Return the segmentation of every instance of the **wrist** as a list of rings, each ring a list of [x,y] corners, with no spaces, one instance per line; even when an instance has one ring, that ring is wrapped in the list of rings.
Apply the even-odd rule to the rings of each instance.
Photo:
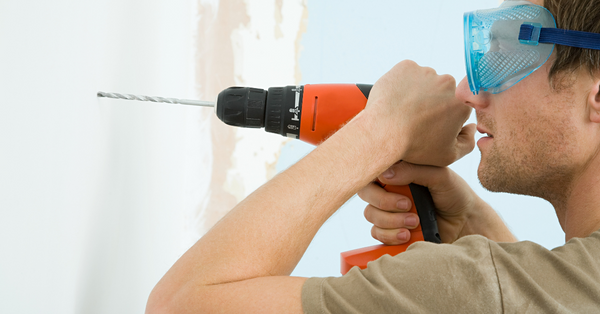
[[[365,140],[370,144],[371,148],[370,154],[377,155],[379,160],[384,166],[383,171],[400,160],[402,160],[408,147],[406,137],[399,134],[398,130],[389,124],[390,122],[388,118],[381,118],[381,115],[367,108],[357,115],[352,122],[356,122],[358,128],[360,128]]]
[[[308,163],[309,158],[313,164],[326,165],[326,169],[331,170],[335,168],[347,175],[351,173],[352,181],[357,180],[356,185],[362,187],[370,182],[396,162],[401,159],[403,148],[388,137],[384,128],[374,115],[367,110],[363,110],[344,126],[330,137],[305,158]]]

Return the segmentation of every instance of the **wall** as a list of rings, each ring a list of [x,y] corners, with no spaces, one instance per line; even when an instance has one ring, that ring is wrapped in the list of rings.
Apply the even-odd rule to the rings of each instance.
[[[152,0],[148,1],[88,1],[58,0],[54,1],[1,1],[0,6],[0,95],[0,141],[2,149],[0,158],[0,313],[142,313],[150,289],[185,248],[183,201],[185,171],[186,116],[202,109],[165,105],[97,99],[98,90],[194,98],[193,46],[195,13],[193,1]]]

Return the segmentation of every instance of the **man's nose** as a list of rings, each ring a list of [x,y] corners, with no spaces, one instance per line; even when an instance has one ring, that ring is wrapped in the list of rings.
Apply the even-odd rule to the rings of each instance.
[[[476,110],[480,110],[488,106],[488,93],[480,91],[478,95],[474,95],[472,91],[471,91],[469,87],[469,83],[466,75],[460,82],[457,87],[455,93],[456,98],[460,100],[465,104],[475,109]]]

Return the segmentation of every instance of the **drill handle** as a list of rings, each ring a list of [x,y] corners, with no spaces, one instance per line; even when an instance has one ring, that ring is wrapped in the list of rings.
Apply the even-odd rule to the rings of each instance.
[[[368,263],[377,259],[386,254],[394,256],[405,251],[413,243],[420,241],[427,241],[437,243],[441,243],[435,213],[435,207],[430,192],[426,187],[415,184],[411,184],[404,186],[385,185],[375,181],[379,184],[387,191],[404,195],[412,201],[413,205],[409,212],[416,213],[420,219],[420,224],[414,229],[410,230],[411,236],[409,242],[399,245],[378,245],[347,251],[341,253],[341,271],[342,275],[346,274],[352,267],[357,266],[362,269],[366,268]]]
[[[434,202],[428,188],[420,185],[411,183],[407,186],[402,186],[386,185],[380,184],[386,191],[400,194],[408,197],[411,201],[413,205],[409,211],[418,215],[420,221],[419,226],[414,229],[410,230],[411,236],[409,243],[411,244],[417,241],[426,241],[436,243],[441,243],[441,240],[437,224]]]

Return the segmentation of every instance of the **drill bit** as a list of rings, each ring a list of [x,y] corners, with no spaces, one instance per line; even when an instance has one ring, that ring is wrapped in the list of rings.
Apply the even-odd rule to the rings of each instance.
[[[99,91],[97,94],[97,97],[104,97],[118,99],[130,100],[147,101],[174,104],[191,105],[197,106],[214,107],[216,102],[194,100],[180,99],[172,98],[156,97],[140,95],[125,94],[115,93],[108,93]]]

